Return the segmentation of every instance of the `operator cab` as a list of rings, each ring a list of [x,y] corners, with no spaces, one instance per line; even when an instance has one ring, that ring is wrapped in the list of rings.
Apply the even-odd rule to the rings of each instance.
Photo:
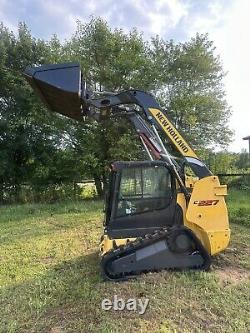
[[[137,161],[133,162],[116,162],[112,164],[111,169],[109,188],[106,198],[106,214],[105,223],[107,235],[112,238],[123,238],[143,236],[157,229],[173,225],[176,221],[176,211],[178,208],[176,202],[176,182],[171,168],[166,162],[160,161]]]

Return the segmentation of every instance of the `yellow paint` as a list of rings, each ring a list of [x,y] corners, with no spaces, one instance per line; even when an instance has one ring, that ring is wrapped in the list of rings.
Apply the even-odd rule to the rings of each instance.
[[[187,204],[186,206],[186,201],[185,197],[183,193],[178,193],[177,196],[177,204],[182,208],[183,214],[184,219],[186,215]]]
[[[194,183],[200,179],[198,177],[188,176],[186,174],[185,179],[185,186],[190,189],[192,189],[194,187]]]
[[[114,245],[113,242],[115,242],[116,246],[118,246],[126,244],[130,241],[132,241],[136,239],[134,238],[116,239],[111,239],[107,236],[109,235],[104,235],[102,240],[100,244],[100,249],[101,255],[103,255],[107,252],[114,249]]]
[[[187,210],[185,225],[192,230],[201,241],[208,252],[213,255],[225,249],[228,245],[230,238],[230,233],[228,217],[228,213],[224,197],[226,196],[227,190],[225,185],[220,185],[219,180],[217,176],[211,176],[200,179],[199,181],[195,182]],[[202,205],[202,202],[207,200],[212,200],[212,205]]]
[[[148,108],[149,111],[160,126],[166,134],[170,140],[176,147],[181,154],[186,157],[192,157],[197,158],[197,156],[193,150],[188,144],[186,141],[177,130],[174,126],[169,120],[163,112],[158,109],[152,108]]]
[[[177,193],[177,202],[182,209],[183,213],[183,224],[194,232],[210,255],[213,255],[222,251],[228,246],[230,238],[230,232],[227,209],[224,197],[227,195],[227,189],[225,185],[220,185],[219,180],[217,176],[209,176],[191,183],[193,188],[188,205],[183,193]],[[115,239],[111,239],[105,234],[100,245],[101,255],[102,255],[109,251],[114,249],[114,240],[117,246],[125,244],[130,241],[136,240],[135,238]],[[209,200],[210,205],[199,205]]]

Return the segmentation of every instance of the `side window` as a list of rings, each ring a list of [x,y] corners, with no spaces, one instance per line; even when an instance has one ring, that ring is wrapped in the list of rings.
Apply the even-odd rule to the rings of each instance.
[[[172,193],[171,176],[167,168],[160,166],[149,167],[139,168],[139,167],[123,169],[121,175],[120,189],[118,194],[117,217],[122,216],[141,213],[152,210],[165,208],[169,203],[172,197]]]

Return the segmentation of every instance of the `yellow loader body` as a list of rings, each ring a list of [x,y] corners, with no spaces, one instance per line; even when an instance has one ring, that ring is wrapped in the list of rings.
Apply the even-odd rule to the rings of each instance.
[[[229,226],[227,207],[225,201],[225,197],[227,194],[227,185],[221,185],[217,176],[211,176],[192,182],[192,192],[188,206],[186,203],[186,199],[182,193],[178,193],[177,198],[177,202],[182,208],[184,220],[183,223],[187,228],[191,229],[201,242],[208,253],[212,256],[224,250],[229,244],[231,232]],[[126,244],[130,241],[134,241],[136,238],[129,238],[111,239],[105,234],[100,245],[100,249],[102,255],[109,251],[114,249],[114,245],[118,246]]]

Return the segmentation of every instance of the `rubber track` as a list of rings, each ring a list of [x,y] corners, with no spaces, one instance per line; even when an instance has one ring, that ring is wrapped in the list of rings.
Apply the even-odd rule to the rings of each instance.
[[[158,230],[151,234],[148,234],[143,237],[140,237],[133,241],[131,241],[124,245],[119,246],[115,249],[108,252],[102,257],[101,262],[102,272],[105,279],[116,281],[126,280],[129,278],[135,277],[140,274],[149,272],[148,270],[138,271],[134,271],[123,273],[116,274],[112,273],[109,269],[110,264],[115,260],[119,258],[130,254],[142,248],[150,245],[160,240],[166,240],[168,246],[169,248],[169,239],[171,236],[171,231],[175,231],[177,228],[181,230],[184,229],[194,243],[195,244],[195,248],[194,252],[198,251],[201,256],[203,257],[204,261],[202,265],[191,267],[188,269],[193,269],[208,270],[210,266],[211,262],[211,258],[209,254],[205,249],[200,241],[190,229],[183,227],[173,227],[169,228],[165,228]],[[175,268],[171,268],[172,271]]]

